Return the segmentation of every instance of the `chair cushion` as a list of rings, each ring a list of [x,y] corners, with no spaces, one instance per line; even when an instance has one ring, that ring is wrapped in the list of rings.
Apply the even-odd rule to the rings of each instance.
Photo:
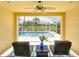
[[[27,57],[31,56],[31,52],[32,48],[30,51],[30,47],[29,42],[13,42],[12,44],[14,49],[15,55],[18,56],[29,56]]]
[[[56,55],[68,55],[69,53],[69,51],[71,47],[71,42],[69,41],[59,41],[57,40],[53,43],[55,43],[54,48],[52,45],[51,49],[53,54]],[[53,48],[52,49],[52,47],[53,47]]]

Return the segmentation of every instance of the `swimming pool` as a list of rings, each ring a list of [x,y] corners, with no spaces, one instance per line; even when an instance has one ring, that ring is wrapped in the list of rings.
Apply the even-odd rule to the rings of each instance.
[[[44,35],[48,37],[52,37],[53,35],[48,32],[19,32],[19,36],[23,36],[34,37],[38,37]]]

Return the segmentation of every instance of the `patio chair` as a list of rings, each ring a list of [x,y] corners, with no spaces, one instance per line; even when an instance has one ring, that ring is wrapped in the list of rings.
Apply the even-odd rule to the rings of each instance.
[[[72,43],[69,41],[55,41],[54,44],[56,45],[51,45],[50,48],[53,54],[56,55],[69,55],[69,53],[71,46]]]
[[[31,46],[30,47],[29,42],[14,42],[12,43],[15,55],[16,56],[22,56],[25,57],[23,56],[30,57],[33,50],[33,46]]]

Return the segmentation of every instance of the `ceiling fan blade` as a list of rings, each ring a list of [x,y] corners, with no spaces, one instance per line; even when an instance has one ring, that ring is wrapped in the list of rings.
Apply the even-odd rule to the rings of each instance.
[[[44,12],[46,10],[42,9],[36,9],[33,11],[38,12]]]
[[[44,12],[44,9],[40,9],[40,11]]]
[[[57,8],[53,7],[45,7],[45,9],[49,9],[54,10]]]
[[[38,11],[38,9],[33,10],[36,11]]]
[[[27,9],[36,9],[34,8],[24,8]]]

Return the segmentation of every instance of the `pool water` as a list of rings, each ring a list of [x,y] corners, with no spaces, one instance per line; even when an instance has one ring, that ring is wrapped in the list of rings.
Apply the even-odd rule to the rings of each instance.
[[[48,32],[19,32],[19,36],[23,36],[34,37],[38,37],[44,35],[48,37],[54,36]]]

